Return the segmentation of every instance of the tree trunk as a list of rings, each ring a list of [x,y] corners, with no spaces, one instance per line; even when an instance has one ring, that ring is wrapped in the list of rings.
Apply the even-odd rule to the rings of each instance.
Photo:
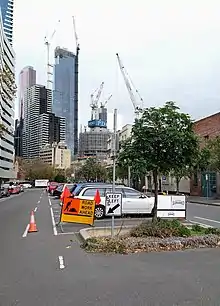
[[[180,180],[177,176],[176,178],[176,194],[179,194],[179,188]]]
[[[158,196],[158,172],[159,171],[155,170],[153,172],[153,177],[154,189],[154,193],[155,197],[153,211],[152,210],[153,216],[152,222],[153,220],[153,222],[157,220],[157,212]]]

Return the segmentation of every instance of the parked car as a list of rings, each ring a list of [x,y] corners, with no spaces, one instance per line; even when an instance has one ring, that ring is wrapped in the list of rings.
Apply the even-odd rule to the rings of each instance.
[[[47,190],[50,195],[53,195],[54,190],[60,185],[60,183],[54,182],[49,182],[48,185]]]
[[[154,204],[154,197],[147,196],[136,190],[132,188],[121,185],[117,185],[115,189],[115,193],[122,193],[122,214],[151,214]],[[102,184],[98,185],[94,184],[93,186],[89,185],[85,186],[82,186],[75,192],[74,197],[84,199],[88,199],[92,200],[95,196],[98,188],[101,200],[100,204],[95,206],[95,215],[96,219],[101,219],[105,217],[105,199],[106,193],[112,193],[112,184]]]
[[[31,183],[29,182],[21,182],[22,185],[24,189],[32,188],[33,187]]]
[[[60,184],[60,185],[56,187],[57,188],[53,190],[53,196],[57,198],[61,198],[60,197],[62,193],[64,184]]]
[[[9,197],[10,195],[9,188],[9,184],[2,184],[0,188],[0,197]]]

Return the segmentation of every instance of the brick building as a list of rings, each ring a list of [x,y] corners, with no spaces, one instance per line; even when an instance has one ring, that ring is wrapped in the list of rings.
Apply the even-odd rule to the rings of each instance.
[[[207,196],[212,197],[220,194],[220,186],[217,186],[217,180],[219,183],[219,175],[214,172],[207,172],[203,173],[194,174],[191,180],[190,185],[190,194],[198,196]],[[220,112],[201,119],[195,122],[193,127],[196,134],[202,138],[204,142],[217,136],[220,136]]]

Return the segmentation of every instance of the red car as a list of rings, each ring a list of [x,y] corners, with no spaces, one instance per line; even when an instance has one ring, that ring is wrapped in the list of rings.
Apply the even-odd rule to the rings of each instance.
[[[54,190],[58,187],[59,183],[55,182],[50,182],[49,181],[47,190],[50,195],[53,195]]]

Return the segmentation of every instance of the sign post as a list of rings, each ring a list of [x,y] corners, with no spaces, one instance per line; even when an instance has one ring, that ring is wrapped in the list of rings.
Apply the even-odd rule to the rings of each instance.
[[[115,192],[115,187],[116,169],[116,150],[117,126],[117,109],[114,109],[114,113],[113,132],[113,155],[112,153],[113,161],[113,174],[112,193],[114,196]],[[114,234],[114,213],[112,213],[111,231],[111,235],[113,238]]]

